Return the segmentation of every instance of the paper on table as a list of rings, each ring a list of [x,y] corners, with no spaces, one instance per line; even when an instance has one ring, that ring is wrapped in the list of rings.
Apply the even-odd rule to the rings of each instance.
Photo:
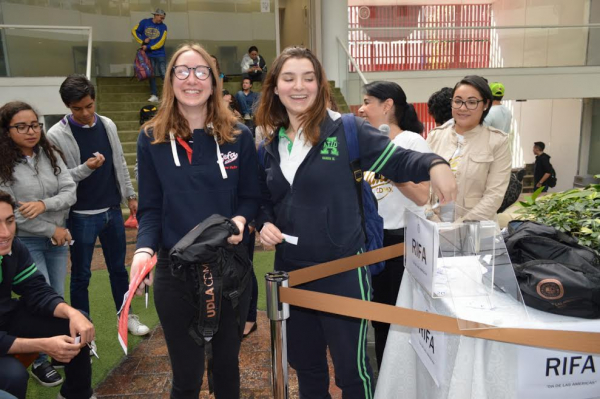
[[[285,242],[294,245],[298,245],[298,237],[285,234],[282,234],[284,238]]]
[[[120,344],[126,355],[127,355],[128,334],[128,318],[131,301],[137,289],[143,280],[154,267],[157,261],[156,254],[140,269],[138,269],[136,275],[131,278],[128,292],[124,296],[123,302],[121,308],[117,314],[119,315],[118,330],[118,339]]]

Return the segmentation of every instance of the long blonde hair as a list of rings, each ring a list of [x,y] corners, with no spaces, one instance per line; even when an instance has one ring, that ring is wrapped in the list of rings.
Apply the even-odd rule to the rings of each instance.
[[[141,127],[147,135],[151,128],[155,139],[151,144],[163,143],[169,141],[169,132],[184,139],[192,138],[188,122],[179,110],[173,88],[173,67],[179,56],[188,51],[195,51],[206,61],[211,69],[210,77],[213,91],[206,103],[207,111],[206,126],[212,123],[212,130],[206,129],[208,133],[216,136],[220,144],[235,141],[236,137],[240,132],[235,126],[237,120],[231,111],[227,109],[222,99],[222,85],[221,80],[216,78],[217,69],[210,54],[198,43],[187,43],[180,46],[171,58],[166,69],[161,103],[157,115]]]
[[[271,142],[278,132],[273,131],[279,127],[288,128],[290,123],[287,111],[276,92],[277,82],[283,66],[290,59],[307,59],[312,63],[318,85],[318,92],[314,102],[300,118],[300,122],[304,132],[311,144],[316,145],[320,137],[320,125],[327,115],[327,102],[331,96],[330,90],[323,67],[319,61],[310,50],[300,47],[287,47],[274,61],[263,84],[261,97],[255,119],[257,126],[261,126],[264,132],[269,132],[266,136],[267,143]]]

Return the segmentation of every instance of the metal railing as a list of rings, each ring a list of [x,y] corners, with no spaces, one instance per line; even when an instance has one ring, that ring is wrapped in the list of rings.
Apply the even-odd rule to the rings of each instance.
[[[34,47],[35,44],[44,44],[44,40],[48,41],[52,40],[54,45],[60,47],[60,41],[66,41],[70,43],[79,41],[75,37],[63,36],[76,34],[75,30],[87,33],[87,44],[85,73],[89,80],[91,78],[92,44],[92,27],[88,26],[68,26],[34,25],[16,25],[0,24],[0,26],[4,63],[6,67],[6,75],[10,77],[16,75],[11,73],[11,59],[16,57],[15,63],[27,64],[27,71],[38,71],[37,76],[50,76],[43,73],[44,62],[42,61],[43,57],[47,57],[49,49],[45,52],[38,51],[38,47]],[[18,53],[11,54],[10,41],[14,38],[24,39],[18,44]],[[10,30],[21,30],[24,32],[20,35],[12,35]],[[23,54],[27,54],[28,49],[34,57],[31,61]],[[42,64],[37,70],[33,68],[32,61]],[[44,32],[44,36],[39,36],[26,31]],[[56,73],[61,76],[68,75],[72,71],[65,71],[65,73]],[[24,42],[28,48],[30,44],[32,49],[26,48],[22,48]],[[72,51],[73,45],[66,45]],[[35,39],[36,43],[28,39]],[[73,54],[73,60],[75,64],[75,57]],[[76,68],[74,64],[73,73]]]

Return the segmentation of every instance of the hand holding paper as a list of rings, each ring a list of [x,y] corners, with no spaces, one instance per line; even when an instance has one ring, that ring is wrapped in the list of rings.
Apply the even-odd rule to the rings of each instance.
[[[129,290],[125,295],[121,309],[119,311],[118,336],[119,342],[125,353],[127,355],[128,332],[128,328],[127,328],[130,304],[132,299],[135,294],[140,295],[144,294],[144,288],[146,284],[152,285],[152,278],[150,273],[156,264],[157,261],[156,254],[150,258],[148,257],[141,267],[139,267],[140,257],[138,257],[137,262],[135,256],[131,269]],[[150,275],[150,279],[145,278]],[[144,279],[145,283],[142,282]]]

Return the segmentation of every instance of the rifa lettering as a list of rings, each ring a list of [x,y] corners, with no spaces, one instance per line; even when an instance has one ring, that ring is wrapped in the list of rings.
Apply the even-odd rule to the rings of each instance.
[[[430,331],[426,329],[419,328],[419,333],[422,337],[426,344],[428,344],[428,349],[430,349],[431,350],[433,354],[435,354],[435,350],[434,337]]]
[[[577,356],[558,358],[546,358],[546,377],[550,376],[551,372],[555,376],[573,375],[575,373],[583,374],[589,370],[590,373],[595,373],[595,366],[593,356],[588,355],[583,363],[579,362],[585,357]]]
[[[426,254],[426,250],[424,246],[423,246],[414,239],[412,239],[412,252],[419,260],[425,262],[423,263],[427,264]]]

